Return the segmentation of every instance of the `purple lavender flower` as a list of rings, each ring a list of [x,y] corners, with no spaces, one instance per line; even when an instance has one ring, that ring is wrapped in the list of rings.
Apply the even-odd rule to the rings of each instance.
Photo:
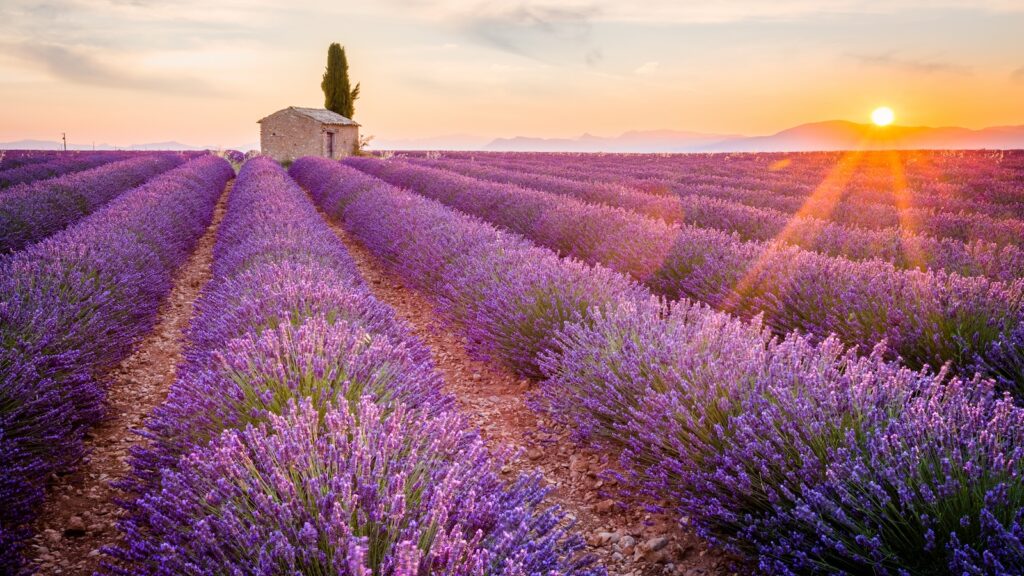
[[[66,175],[103,165],[112,162],[142,155],[135,153],[113,152],[72,152],[52,153],[39,156],[39,161],[25,162],[0,171],[0,190],[14,186]]]
[[[711,542],[749,557],[770,574],[866,573],[893,574],[962,572],[980,574],[1018,573],[1024,553],[1021,543],[1023,410],[995,392],[991,381],[961,379],[901,365],[881,343],[864,356],[832,337],[813,338],[793,333],[780,339],[757,314],[750,323],[685,299],[669,305],[639,289],[605,293],[569,320],[544,324],[555,333],[528,346],[505,347],[529,335],[531,323],[551,312],[515,295],[533,292],[523,279],[536,275],[566,278],[551,289],[563,295],[614,281],[615,274],[560,259],[469,217],[326,160],[307,158],[294,163],[291,171],[327,211],[412,284],[426,290],[473,336],[470,345],[478,350],[515,350],[500,355],[524,374],[539,369],[546,376],[537,405],[576,430],[578,439],[621,452],[626,490],[687,518]],[[950,290],[929,303],[955,310],[975,292],[975,284],[953,277]],[[935,346],[957,345],[952,333],[935,332]],[[845,293],[836,290],[827,305],[841,308]],[[913,326],[916,319],[887,318]]]
[[[318,409],[309,401],[294,403],[258,426],[226,431],[209,444],[190,453],[161,475],[161,489],[137,500],[134,518],[123,524],[131,547],[125,553],[138,561],[127,573],[142,574],[222,573],[243,574],[385,574],[410,575],[433,571],[451,574],[588,574],[594,572],[562,562],[580,547],[579,539],[568,539],[559,525],[559,514],[541,504],[544,495],[535,478],[525,478],[509,488],[497,477],[497,465],[480,442],[452,412],[432,418],[394,403],[388,411],[368,397],[341,408]]]
[[[612,182],[577,180],[549,174],[566,169],[561,164],[516,168],[493,164],[494,160],[468,162],[460,158],[435,160],[413,159],[414,164],[441,169],[488,181],[511,184],[575,198],[588,202],[620,207],[671,223],[679,223],[737,233],[742,240],[776,241],[813,251],[854,260],[883,259],[900,268],[944,270],[967,276],[984,276],[1003,281],[1024,277],[1024,251],[1019,247],[976,239],[969,242],[951,238],[936,238],[897,227],[868,229],[810,216],[793,215],[776,209],[745,205],[738,201],[705,194],[681,191],[679,195],[654,194]]]
[[[569,197],[475,179],[398,160],[383,161],[367,158],[348,158],[346,164],[506,228],[566,256],[606,266],[629,275],[670,299],[691,298],[747,318],[763,314],[765,324],[781,335],[797,329],[821,339],[835,333],[847,343],[868,350],[885,339],[893,351],[913,367],[951,365],[960,373],[969,375],[979,368],[1001,370],[999,357],[989,357],[990,346],[1018,326],[1024,314],[1024,278],[1004,284],[981,277],[964,277],[956,274],[898,269],[884,261],[853,261],[768,242],[743,241],[733,234],[688,225],[672,226],[617,207],[589,204]]]
[[[178,153],[162,153],[158,154],[133,155],[119,161],[109,161],[98,167],[23,185],[3,192],[0,196],[0,254],[19,250],[76,222],[104,205],[125,191],[138,186],[150,178],[181,164],[186,159]]]
[[[455,413],[425,346],[383,305],[368,292],[346,251],[300,188],[272,161],[261,157],[245,163],[233,189],[215,247],[214,277],[202,293],[190,330],[184,362],[167,400],[146,424],[154,446],[134,452],[134,477],[123,485],[129,492],[125,545],[108,551],[118,561],[107,568],[118,574],[226,573],[245,574],[333,573],[410,575],[436,571],[457,574],[603,574],[578,552],[583,542],[568,533],[563,512],[542,503],[545,492],[534,477],[521,477],[509,485],[496,476],[502,464],[485,451],[480,440]]]
[[[29,165],[49,162],[57,157],[61,153],[53,151],[27,150],[5,150],[0,155],[0,171],[6,171],[11,169]]]
[[[82,435],[101,417],[105,390],[101,376],[129,353],[133,344],[152,327],[160,300],[171,290],[171,274],[185,260],[211,219],[215,202],[232,172],[225,161],[211,157],[197,159],[126,193],[72,227],[0,261],[0,461],[5,462],[0,472],[0,526],[6,539],[22,533],[36,513],[48,476],[75,464],[82,455]],[[18,545],[0,547],[0,566],[12,569],[19,564]]]
[[[538,376],[537,359],[541,351],[551,347],[555,333],[565,324],[585,320],[591,309],[600,309],[614,302],[645,299],[646,291],[633,282],[605,268],[587,266],[577,262],[565,263],[550,252],[478,221],[465,222],[453,219],[450,211],[436,202],[420,202],[417,198],[397,193],[376,179],[346,167],[318,162],[310,158],[296,162],[291,170],[323,207],[353,226],[353,232],[413,284],[432,291],[447,314],[466,325],[472,351],[482,357],[495,357],[529,376]],[[411,238],[406,230],[418,230]]]

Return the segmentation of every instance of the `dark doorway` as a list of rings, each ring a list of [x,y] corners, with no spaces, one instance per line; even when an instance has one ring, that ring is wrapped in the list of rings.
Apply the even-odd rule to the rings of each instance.
[[[331,132],[327,132],[327,156],[333,159],[334,155],[335,133]]]

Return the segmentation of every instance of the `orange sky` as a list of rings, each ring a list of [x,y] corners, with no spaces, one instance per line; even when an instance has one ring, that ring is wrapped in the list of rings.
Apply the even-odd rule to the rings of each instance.
[[[278,2],[218,2],[216,10],[189,0],[171,7],[146,0],[63,0],[41,4],[32,0],[6,0],[0,8],[0,142],[30,138],[56,141],[65,130],[71,142],[125,144],[174,140],[196,145],[240,146],[258,141],[256,119],[287,105],[322,106],[319,81],[329,41],[346,44],[353,80],[363,83],[355,118],[381,142],[455,134],[486,140],[501,136],[570,137],[586,132],[611,136],[628,130],[671,129],[754,135],[774,132],[805,122],[833,119],[867,121],[872,108],[885,103],[896,110],[898,124],[980,127],[1024,123],[1024,58],[1018,35],[1024,28],[1024,3],[1007,0],[781,1],[725,0],[716,3],[655,1],[633,4],[600,0],[569,2],[526,1],[490,9],[470,0],[383,0],[375,3],[295,2],[283,10]]]

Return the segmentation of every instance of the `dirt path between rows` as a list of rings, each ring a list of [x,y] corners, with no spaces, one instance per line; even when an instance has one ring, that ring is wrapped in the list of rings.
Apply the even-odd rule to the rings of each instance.
[[[609,455],[584,449],[571,441],[567,432],[541,417],[526,405],[527,393],[536,388],[536,383],[519,377],[504,367],[472,359],[467,353],[461,331],[438,318],[432,302],[421,293],[405,286],[400,278],[387,270],[379,260],[341,227],[327,219],[332,228],[345,244],[376,297],[394,308],[398,314],[429,347],[449,391],[455,396],[461,410],[495,449],[507,448],[522,453],[502,471],[509,474],[539,470],[554,489],[550,498],[577,519],[577,531],[586,538],[588,551],[596,554],[611,575],[646,576],[660,574],[677,574],[681,576],[731,575],[731,560],[716,551],[711,551],[695,534],[680,529],[670,517],[646,512],[639,503],[624,508],[617,503],[615,482],[602,479],[602,474],[610,465]]]
[[[164,401],[182,356],[184,333],[191,319],[195,300],[211,276],[212,254],[216,231],[223,217],[232,180],[216,205],[213,222],[201,238],[189,260],[175,273],[173,290],[160,308],[156,326],[138,345],[133,353],[111,372],[107,402],[107,417],[90,431],[86,438],[87,457],[74,472],[56,478],[48,490],[42,513],[36,524],[36,533],[28,550],[30,564],[41,574],[92,575],[104,557],[100,552],[102,547],[115,544],[120,536],[115,524],[123,513],[115,500],[122,495],[110,485],[130,472],[129,459],[131,447],[146,441],[134,431],[141,428],[152,409]]]

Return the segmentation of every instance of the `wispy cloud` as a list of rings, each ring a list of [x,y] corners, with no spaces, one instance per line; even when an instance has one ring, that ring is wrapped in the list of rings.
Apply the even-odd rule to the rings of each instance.
[[[483,8],[462,13],[457,20],[459,28],[470,37],[494,48],[516,54],[543,59],[543,48],[552,43],[578,45],[584,45],[589,37],[591,29],[591,19],[598,13],[592,6],[564,7],[524,3],[512,6],[503,6],[499,9]]]
[[[770,2],[763,0],[719,0],[712,2],[669,0],[648,0],[641,4],[611,0],[519,0],[515,7],[531,12],[537,12],[551,9],[592,11],[594,20],[618,22],[679,23],[719,23],[758,20],[791,20],[832,15],[869,14],[890,14],[919,10],[962,10],[1003,13],[1024,11],[1024,5],[1017,0],[775,0]],[[393,4],[399,4],[426,19],[444,20],[478,12],[482,4],[479,0],[389,0]]]
[[[1024,65],[1014,70],[1011,74],[1011,79],[1016,82],[1024,82]]]
[[[634,70],[635,74],[643,76],[648,76],[653,75],[658,72],[659,67],[660,63],[656,61],[650,61],[646,62]]]
[[[39,43],[22,42],[0,44],[6,53],[34,66],[43,68],[56,79],[77,84],[109,88],[164,92],[184,95],[205,96],[218,95],[218,91],[204,81],[188,77],[160,77],[137,73],[108,63],[91,51],[79,48]]]
[[[123,49],[163,49],[202,48],[212,40],[255,38],[260,31],[269,28],[284,9],[264,6],[262,2],[241,5],[241,0],[222,0],[216,3],[205,3],[198,0],[181,0],[171,3],[148,0],[4,0],[0,5],[0,41],[15,41],[29,40],[42,43]]]
[[[850,54],[849,56],[865,65],[884,68],[896,69],[908,72],[923,74],[947,74],[968,75],[973,73],[973,69],[969,66],[932,58],[915,58],[901,56],[894,52],[886,52],[877,54]]]

